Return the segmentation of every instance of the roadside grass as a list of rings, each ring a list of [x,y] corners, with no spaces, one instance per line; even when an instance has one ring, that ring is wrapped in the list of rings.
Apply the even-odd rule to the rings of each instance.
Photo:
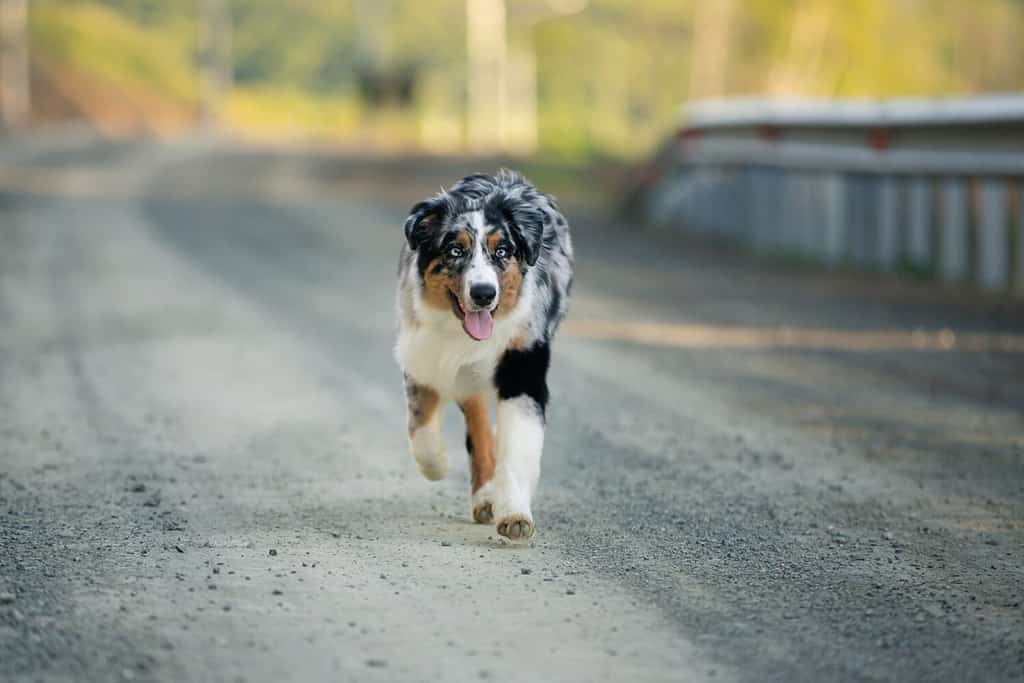
[[[51,66],[65,66],[124,91],[142,91],[148,94],[157,94],[177,106],[194,106],[198,99],[198,84],[193,60],[195,41],[187,24],[164,26],[158,30],[142,27],[114,11],[94,2],[54,5],[41,3],[31,11],[31,38],[35,56]]]

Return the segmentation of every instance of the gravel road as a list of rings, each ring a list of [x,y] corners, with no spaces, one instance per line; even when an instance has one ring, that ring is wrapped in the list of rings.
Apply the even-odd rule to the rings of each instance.
[[[394,270],[406,208],[442,183],[477,168],[427,160],[375,159],[197,144],[88,144],[73,136],[50,144],[0,144],[0,680],[763,681],[880,680],[1002,681],[1024,679],[1024,304],[875,275],[822,273],[720,252],[603,217],[593,205],[569,203],[579,268],[569,322],[556,342],[548,432],[533,542],[513,546],[469,519],[467,462],[457,456],[446,482],[422,481],[406,450],[400,374],[392,358]],[[449,410],[445,433],[453,456],[463,441],[456,410]]]

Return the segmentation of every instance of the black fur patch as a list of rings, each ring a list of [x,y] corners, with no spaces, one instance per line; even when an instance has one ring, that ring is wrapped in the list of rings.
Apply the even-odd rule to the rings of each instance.
[[[550,362],[550,348],[547,343],[541,342],[527,350],[510,350],[505,353],[496,369],[494,381],[500,399],[505,400],[524,395],[534,398],[543,416],[549,396],[546,381],[546,375]]]
[[[495,194],[484,207],[485,217],[496,225],[506,224],[517,249],[529,266],[535,265],[540,255],[541,242],[544,231],[544,214],[526,198],[519,195]]]
[[[404,233],[411,249],[416,250],[423,244],[429,241],[431,237],[437,230],[450,208],[447,202],[438,198],[434,198],[420,202],[413,207],[404,224]]]

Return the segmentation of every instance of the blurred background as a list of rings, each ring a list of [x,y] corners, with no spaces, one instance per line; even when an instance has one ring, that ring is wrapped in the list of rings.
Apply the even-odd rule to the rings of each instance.
[[[366,680],[1019,681],[1024,662],[1024,0],[0,0],[0,673],[26,680]],[[402,374],[395,362],[395,268],[409,206],[468,173],[512,165],[557,198],[571,225],[576,258],[571,310],[555,342],[536,545],[502,549],[493,528],[471,526],[464,428],[453,405],[445,417],[451,477],[424,483],[409,458]]]
[[[205,127],[249,141],[314,141],[369,150],[538,154],[569,160],[636,158],[648,152],[677,124],[680,104],[690,100],[733,95],[864,97],[964,95],[1019,90],[1024,82],[1024,2],[1017,0],[515,0],[344,0],[4,0],[3,113],[7,127],[84,121],[108,135],[183,136]]]

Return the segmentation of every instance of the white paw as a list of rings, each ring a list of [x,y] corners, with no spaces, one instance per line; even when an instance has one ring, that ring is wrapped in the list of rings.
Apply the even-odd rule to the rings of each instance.
[[[428,429],[418,429],[410,438],[410,450],[423,476],[428,480],[435,481],[445,478],[448,471],[448,458],[442,442],[440,432]]]
[[[530,508],[530,490],[527,486],[520,483],[506,472],[499,470],[493,482],[494,486],[494,496],[493,513],[496,520],[496,529],[498,534],[513,540],[528,540],[534,533],[535,529]]]
[[[505,516],[498,520],[496,527],[497,533],[512,540],[527,540],[533,536],[535,529],[532,518],[528,513],[515,513]]]
[[[472,515],[475,522],[481,524],[490,524],[494,518],[493,504],[494,500],[494,490],[493,481],[488,481],[475,492],[472,497]]]

